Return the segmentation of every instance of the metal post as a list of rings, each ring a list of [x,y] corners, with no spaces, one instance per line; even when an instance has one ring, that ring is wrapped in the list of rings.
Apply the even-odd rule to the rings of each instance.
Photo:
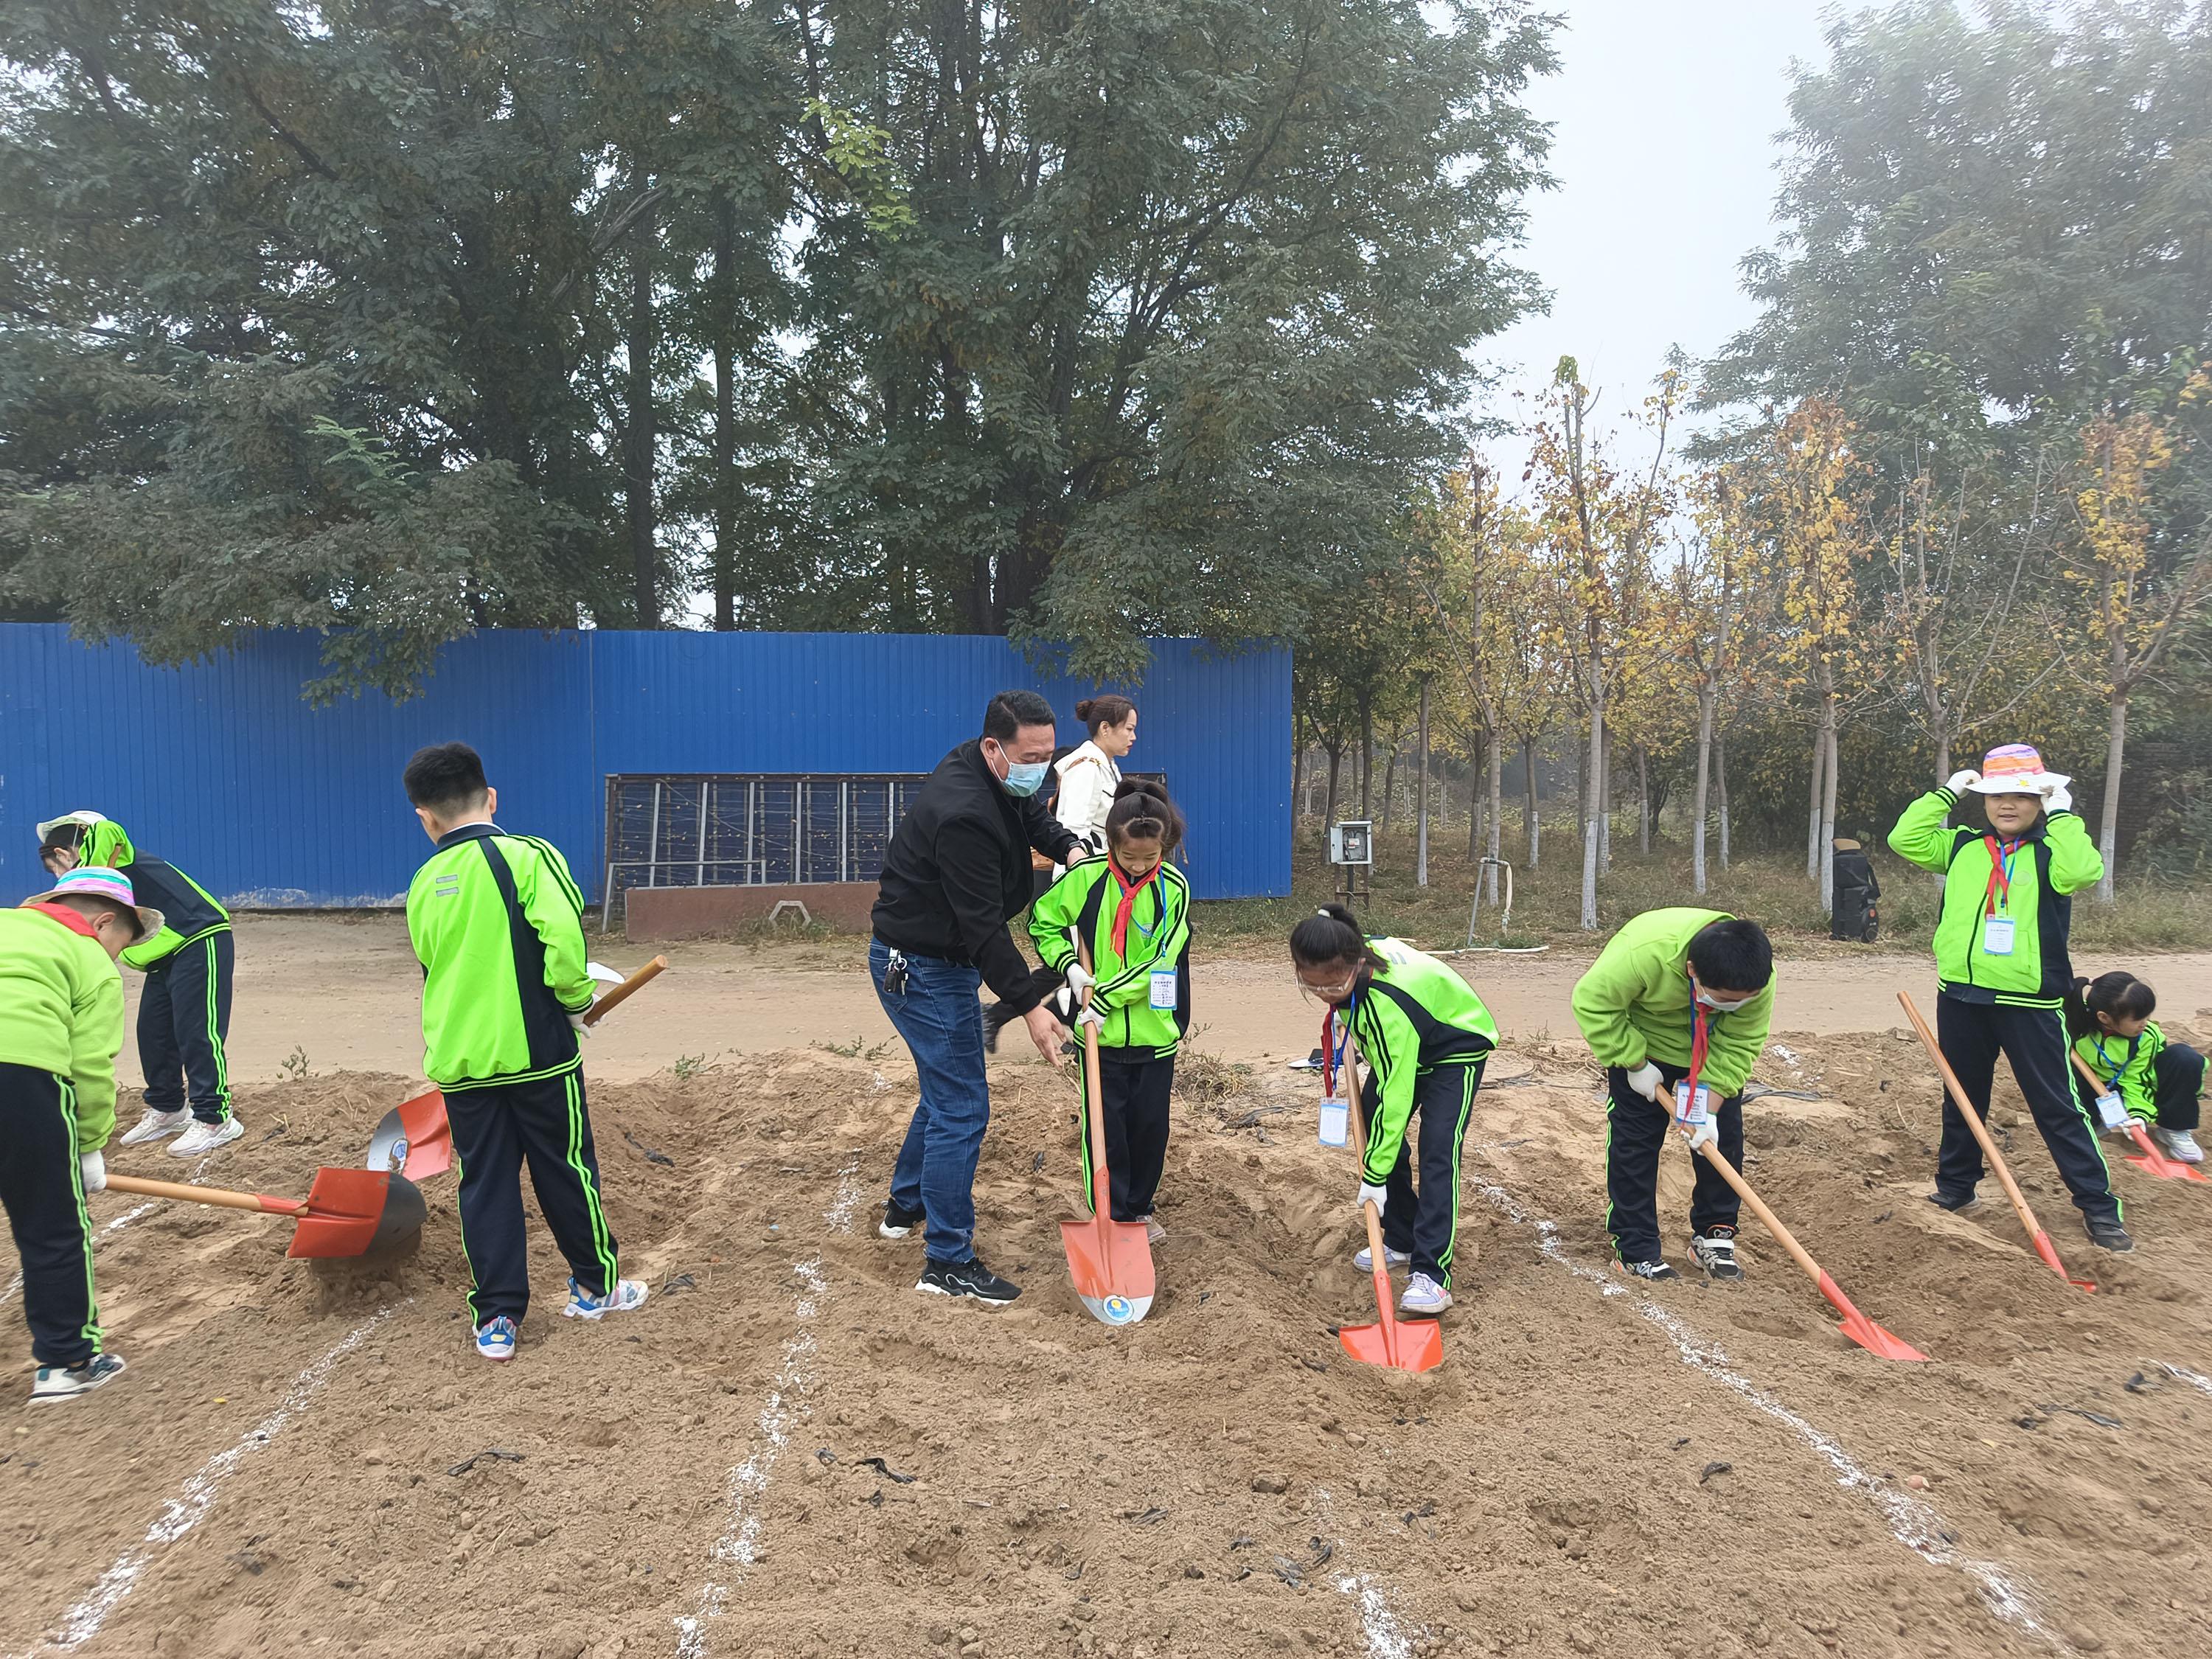
[[[839,786],[839,879],[841,883],[849,881],[850,851],[849,833],[850,780],[842,780]]]
[[[706,884],[704,876],[706,865],[708,815],[708,794],[710,785],[708,781],[702,779],[701,786],[700,814],[698,828],[697,866],[695,885],[702,887]]]
[[[659,849],[659,837],[663,785],[663,781],[656,779],[653,787],[647,865],[647,872],[646,885],[657,886],[658,856]]]
[[[755,841],[758,784],[757,780],[749,780],[746,785],[745,801],[745,868],[747,882],[758,884],[756,867]]]

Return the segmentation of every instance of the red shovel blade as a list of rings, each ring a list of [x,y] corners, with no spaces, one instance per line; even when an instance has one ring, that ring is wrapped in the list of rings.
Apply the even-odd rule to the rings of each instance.
[[[2046,1231],[2038,1228],[2031,1242],[2037,1255],[2053,1272],[2070,1284],[2085,1291],[2093,1293],[2097,1289],[2094,1282],[2073,1279],[2063,1264]]]
[[[1366,1364],[1420,1372],[1434,1369],[1442,1364],[1444,1354],[1440,1324],[1433,1320],[1392,1320],[1389,1323],[1340,1328],[1338,1334],[1341,1346],[1350,1357]]]
[[[1109,1325],[1131,1324],[1144,1318],[1155,1297],[1156,1283],[1146,1226],[1139,1223],[1117,1223],[1095,1217],[1062,1221],[1063,1241],[1073,1286],[1089,1312]]]
[[[1928,1362],[1930,1358],[1887,1330],[1858,1310],[1824,1269],[1818,1280],[1820,1291],[1843,1316],[1839,1329],[1850,1340],[1879,1357],[1899,1362]]]
[[[368,1156],[368,1167],[374,1170],[397,1170],[411,1181],[420,1182],[446,1172],[453,1163],[451,1128],[442,1093],[434,1089],[387,1112],[379,1124]]]
[[[2128,1155],[2126,1160],[2159,1178],[2203,1182],[2208,1179],[2203,1173],[2191,1165],[2171,1158],[2159,1151],[2141,1123],[2130,1123],[2130,1134],[2142,1155]]]
[[[352,1258],[420,1231],[426,1214],[420,1191],[403,1176],[389,1171],[343,1169],[325,1166],[317,1171],[287,1255],[296,1258]]]

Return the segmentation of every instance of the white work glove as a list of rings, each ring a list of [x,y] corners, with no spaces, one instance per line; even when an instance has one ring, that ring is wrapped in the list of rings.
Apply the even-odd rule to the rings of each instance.
[[[104,1153],[96,1149],[80,1154],[80,1165],[82,1188],[87,1194],[104,1190],[106,1184]]]
[[[2070,810],[2073,805],[2069,790],[2067,785],[2054,779],[2046,778],[2039,791],[2046,812],[2053,812]]]
[[[1075,1017],[1075,1023],[1078,1026],[1089,1025],[1102,1033],[1106,1017],[1105,1012],[1094,1000],[1087,1003]]]
[[[1954,773],[1948,781],[1946,787],[1954,794],[1961,794],[1981,780],[1978,771],[1969,769]]]
[[[1363,1209],[1368,1203],[1372,1203],[1379,1218],[1385,1212],[1387,1203],[1387,1188],[1384,1185],[1363,1182],[1358,1189],[1358,1204]]]
[[[1717,1144],[1718,1137],[1717,1117],[1710,1114],[1703,1122],[1686,1126],[1690,1131],[1687,1139],[1689,1149],[1694,1154],[1707,1146]]]
[[[1085,992],[1095,985],[1095,975],[1079,963],[1071,963],[1063,972],[1068,990],[1079,1000]]]
[[[1648,1060],[1626,1074],[1626,1081],[1631,1089],[1644,1098],[1656,1103],[1663,1081],[1662,1075],[1658,1066]]]
[[[585,1021],[591,1009],[587,1006],[585,1010],[567,1012],[566,1017],[569,1024],[581,1036],[589,1036],[593,1028]]]

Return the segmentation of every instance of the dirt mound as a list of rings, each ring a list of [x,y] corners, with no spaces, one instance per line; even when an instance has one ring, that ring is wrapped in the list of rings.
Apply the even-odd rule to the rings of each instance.
[[[920,1245],[878,1240],[872,1225],[914,1095],[905,1055],[791,1053],[592,1092],[623,1267],[656,1289],[642,1312],[594,1326],[558,1318],[562,1267],[533,1231],[534,1306],[514,1364],[494,1369],[469,1351],[451,1177],[432,1182],[420,1249],[395,1261],[325,1265],[283,1259],[283,1223],[97,1197],[104,1318],[132,1373],[92,1401],[15,1415],[0,1460],[14,1584],[0,1632],[9,1653],[75,1638],[88,1655],[864,1655],[1631,1654],[2182,1653],[2203,1645],[2201,1583],[2212,1495],[2196,1435],[2212,1413],[2204,1312],[2206,1194],[2119,1171],[2142,1252],[2124,1261],[2089,1249],[2032,1129],[2010,1130],[2020,1171],[2070,1266],[2103,1285],[2085,1297],[2036,1264],[2001,1200],[1956,1218],[1923,1205],[1937,1103],[1918,1045],[1875,1037],[1778,1042],[1760,1080],[1819,1097],[1753,1105],[1748,1176],[1869,1314],[1937,1358],[1925,1368],[1883,1364],[1841,1340],[1823,1303],[1753,1225],[1745,1284],[1631,1288],[1605,1267],[1596,1076],[1568,1045],[1521,1045],[1499,1056],[1468,1144],[1460,1283],[1443,1370],[1416,1378],[1345,1360],[1330,1328],[1373,1316],[1348,1206],[1352,1166],[1314,1144],[1311,1080],[1251,1075],[1177,1103],[1152,1316],[1120,1332],[1091,1322],[1067,1287],[1057,1231],[1078,1178],[1073,1085],[1032,1063],[1001,1063],[979,1189],[981,1249],[1028,1293],[1000,1314],[913,1295]],[[300,1191],[318,1163],[356,1164],[401,1080],[347,1075],[257,1091],[240,1100],[250,1134],[201,1178]],[[1662,1199],[1672,1249],[1686,1224],[1688,1167],[1670,1154]],[[172,1161],[133,1149],[117,1168],[174,1175]]]

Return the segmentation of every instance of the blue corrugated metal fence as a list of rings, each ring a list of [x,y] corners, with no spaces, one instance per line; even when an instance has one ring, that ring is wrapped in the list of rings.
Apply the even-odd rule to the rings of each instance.
[[[428,848],[398,786],[404,759],[422,743],[463,738],[483,751],[507,824],[553,840],[595,895],[604,870],[606,777],[622,774],[891,774],[929,771],[947,749],[977,732],[988,696],[1006,687],[1033,686],[1062,714],[1062,742],[1080,740],[1072,708],[1091,686],[1036,673],[1004,639],[969,636],[486,630],[446,647],[422,696],[398,704],[375,693],[316,710],[301,702],[298,688],[317,669],[317,639],[276,633],[178,670],[147,667],[127,646],[84,647],[58,624],[0,624],[0,893],[9,902],[40,883],[33,824],[67,810],[91,806],[123,823],[152,854],[173,860],[219,894],[263,906],[359,906],[395,902]],[[1141,714],[1133,769],[1165,772],[1191,824],[1190,876],[1203,897],[1282,895],[1289,884],[1291,663],[1281,647],[1220,654],[1195,641],[1161,641],[1136,698]]]

